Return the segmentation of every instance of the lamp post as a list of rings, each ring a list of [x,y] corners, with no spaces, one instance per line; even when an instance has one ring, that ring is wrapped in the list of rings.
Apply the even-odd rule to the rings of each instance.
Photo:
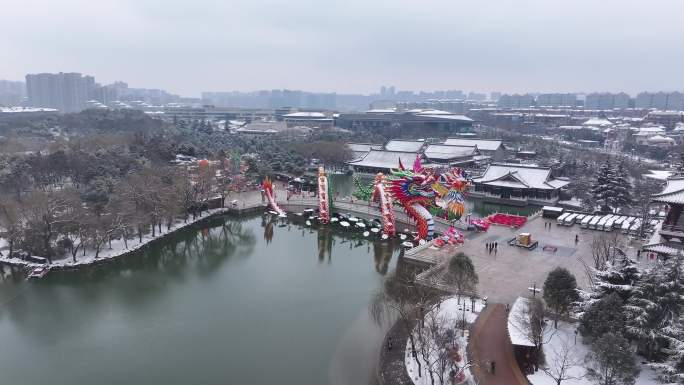
[[[536,293],[540,292],[541,290],[536,287],[536,281],[533,285],[533,287],[528,287],[528,290],[532,292],[534,298],[536,297]]]

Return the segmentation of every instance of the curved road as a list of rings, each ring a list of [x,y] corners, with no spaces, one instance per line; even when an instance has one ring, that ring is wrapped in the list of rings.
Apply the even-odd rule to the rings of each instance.
[[[489,304],[478,318],[473,328],[470,344],[472,355],[472,360],[475,364],[472,369],[479,385],[529,385],[528,380],[522,373],[515,359],[512,346],[507,331],[507,314],[503,304]],[[495,361],[495,374],[490,373],[488,361]]]

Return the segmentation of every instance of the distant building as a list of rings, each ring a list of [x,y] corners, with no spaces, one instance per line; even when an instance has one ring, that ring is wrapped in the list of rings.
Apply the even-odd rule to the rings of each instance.
[[[659,92],[655,93],[647,92],[643,92],[638,94],[635,100],[635,108],[680,111],[684,110],[684,95],[680,92]]]
[[[522,95],[518,94],[508,95],[510,94],[501,95],[497,102],[497,106],[501,108],[526,108],[530,107],[535,106],[535,99],[533,95],[528,94]]]
[[[470,196],[482,198],[487,201],[508,203],[518,205],[536,204],[543,205],[554,205],[559,201],[561,188],[567,185],[568,181],[552,178],[551,169],[547,168],[532,166],[501,163],[490,164],[482,176],[473,180],[474,187],[470,191]]]
[[[26,83],[29,105],[35,107],[45,107],[54,108],[62,112],[76,112],[85,108],[87,101],[93,98],[96,85],[93,77],[89,76],[84,76],[79,73],[42,73],[38,74],[30,74],[26,75]]]
[[[333,128],[333,119],[322,112],[294,112],[283,116],[285,123],[288,128],[304,126],[302,127],[308,127],[312,129],[329,129]]]
[[[680,122],[684,122],[684,112],[676,111],[652,111],[647,114],[644,120],[647,122],[661,125],[668,129],[672,129]]]
[[[629,108],[631,99],[629,95],[623,92],[619,93],[593,93],[586,95],[584,109],[599,110],[603,110],[624,109]]]
[[[576,141],[576,142],[580,147],[585,148],[597,148],[601,147],[601,143],[600,142],[596,140],[591,140],[581,139]]]
[[[502,161],[505,157],[505,149],[501,140],[477,139],[455,138],[448,138],[444,143],[445,145],[458,146],[463,146],[476,147],[481,155],[487,156],[496,161]]]
[[[577,102],[577,95],[572,93],[547,93],[538,95],[536,101],[536,105],[540,107],[572,107],[576,106]]]
[[[245,136],[255,137],[260,136],[270,136],[278,134],[280,132],[285,130],[286,128],[283,123],[279,122],[256,122],[247,124],[237,129],[235,133]]]
[[[471,131],[473,120],[465,116],[442,111],[417,109],[399,112],[393,109],[384,109],[382,110],[371,110],[364,113],[358,113],[340,114],[335,124],[339,127],[355,131],[369,131],[392,137],[444,137],[461,132]]]
[[[21,107],[0,107],[0,115],[11,115],[15,116],[20,115],[48,115],[57,114],[59,111],[55,109],[51,108],[22,107]]]
[[[16,81],[0,80],[0,106],[21,106],[22,101],[26,94],[26,84],[20,81]]]
[[[487,95],[484,93],[470,92],[468,95],[468,100],[477,101],[481,102],[486,100],[487,99]]]
[[[389,109],[393,109],[395,108],[397,104],[395,101],[389,100],[376,100],[369,104],[370,110]]]

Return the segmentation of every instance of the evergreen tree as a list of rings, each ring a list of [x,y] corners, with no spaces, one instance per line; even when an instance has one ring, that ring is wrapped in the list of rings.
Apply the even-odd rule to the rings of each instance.
[[[557,320],[559,316],[566,314],[572,303],[578,300],[576,278],[566,268],[558,267],[549,273],[544,283],[543,292],[543,297],[548,307],[552,309],[556,316],[554,319],[554,327],[557,328]]]
[[[614,292],[599,300],[592,304],[584,314],[583,312],[580,322],[579,331],[585,339],[592,341],[606,333],[610,332],[621,335],[624,331],[626,319],[623,307],[624,301],[618,294]]]
[[[624,208],[630,206],[632,202],[631,191],[633,187],[631,182],[623,160],[618,166],[613,174],[612,185],[613,196],[612,201],[612,206],[615,208]]]
[[[684,287],[681,281],[681,258],[671,258],[657,264],[645,273],[634,289],[631,297],[625,307],[627,311],[627,334],[637,342],[638,351],[651,361],[660,361],[652,366],[660,370],[661,375],[666,379],[683,378],[681,363],[684,348],[682,322],[680,318],[684,309]]]
[[[604,211],[609,211],[615,195],[614,188],[615,181],[614,180],[614,173],[609,159],[607,160],[598,171],[596,175],[596,180],[591,191],[595,202],[601,204],[601,209]]]
[[[634,384],[639,372],[629,341],[623,337],[612,333],[607,333],[592,343],[591,352],[586,356],[587,372],[587,376],[599,385],[630,385]]]
[[[602,298],[607,296],[612,293],[618,293],[624,302],[631,296],[634,286],[641,276],[641,272],[637,266],[636,262],[625,256],[621,256],[611,261],[606,261],[606,270],[597,271],[594,291],[593,298]]]

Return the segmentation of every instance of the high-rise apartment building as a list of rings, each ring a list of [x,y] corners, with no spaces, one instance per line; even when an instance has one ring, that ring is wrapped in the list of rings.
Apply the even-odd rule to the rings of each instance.
[[[42,73],[38,74],[30,74],[26,75],[26,85],[29,104],[34,107],[44,107],[55,108],[62,112],[76,112],[85,108],[88,100],[93,98],[96,87],[95,79],[91,76],[84,76],[79,73]]]
[[[684,110],[684,94],[677,92],[659,92],[655,93],[649,92],[643,92],[638,94],[635,100],[635,107],[638,108],[649,109],[668,110],[679,111]]]
[[[536,105],[540,107],[574,107],[577,103],[577,95],[572,93],[547,93],[538,95],[536,101]]]
[[[601,110],[624,109],[629,108],[631,99],[629,95],[623,92],[619,93],[591,93],[586,96],[585,105],[585,109]]]
[[[0,106],[17,106],[21,104],[22,100],[26,93],[26,88],[24,82],[18,81],[0,80]]]

